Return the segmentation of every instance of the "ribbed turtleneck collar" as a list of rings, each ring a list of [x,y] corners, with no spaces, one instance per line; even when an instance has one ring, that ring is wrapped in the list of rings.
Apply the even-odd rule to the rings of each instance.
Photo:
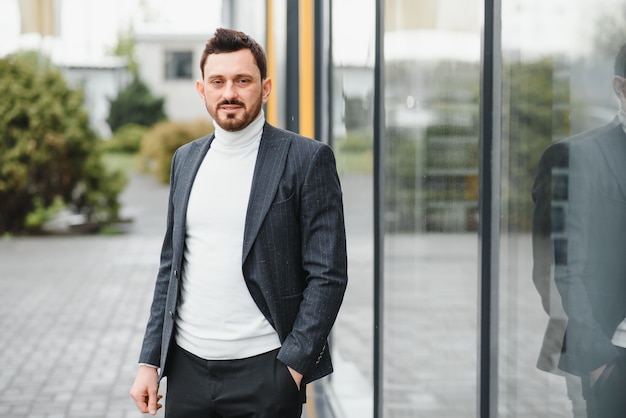
[[[263,130],[265,119],[263,109],[261,111],[255,120],[242,130],[234,132],[227,131],[222,128],[214,121],[214,131],[215,137],[211,146],[224,150],[234,150],[246,148],[253,143],[259,141]]]

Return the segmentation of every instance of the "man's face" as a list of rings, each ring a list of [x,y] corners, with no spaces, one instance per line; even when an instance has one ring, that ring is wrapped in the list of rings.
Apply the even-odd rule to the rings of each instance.
[[[271,82],[269,78],[261,80],[260,71],[249,48],[243,49],[235,52],[212,54],[207,57],[204,68],[204,79],[196,82],[196,88],[210,115],[222,129],[233,132],[244,129],[258,116],[263,104],[267,102],[271,89]]]

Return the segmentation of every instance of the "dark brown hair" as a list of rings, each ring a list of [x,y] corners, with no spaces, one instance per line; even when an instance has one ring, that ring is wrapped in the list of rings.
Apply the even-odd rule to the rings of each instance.
[[[231,29],[222,28],[218,28],[213,37],[208,40],[203,51],[200,63],[201,75],[204,79],[204,65],[209,55],[221,53],[234,52],[244,49],[250,50],[260,71],[262,81],[267,78],[267,63],[265,53],[263,49],[257,42],[247,35],[242,32]]]

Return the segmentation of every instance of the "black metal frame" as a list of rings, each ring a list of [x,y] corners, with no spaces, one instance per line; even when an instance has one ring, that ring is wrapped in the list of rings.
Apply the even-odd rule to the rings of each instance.
[[[484,0],[484,26],[482,60],[480,157],[479,168],[479,282],[478,384],[477,416],[484,418],[497,417],[498,377],[498,353],[499,245],[500,226],[499,222],[500,194],[499,184],[500,174],[500,129],[501,77],[500,68],[501,58],[500,27],[501,17],[500,10],[501,0]]]
[[[285,100],[286,104],[285,111],[285,128],[294,132],[299,132],[300,128],[300,119],[299,88],[300,84],[299,69],[299,0],[287,0],[286,7],[286,32],[286,95]]]
[[[384,0],[376,0],[374,91],[373,128],[374,132],[373,155],[374,190],[374,278],[374,291],[373,295],[374,311],[373,346],[373,394],[374,418],[382,418],[384,402],[383,397],[383,377],[384,371],[383,352],[383,346],[384,278],[384,237],[385,233],[384,212],[385,181],[384,168],[385,144],[384,67]]]
[[[332,113],[333,109],[332,102],[332,47],[330,49],[332,32],[332,22],[331,18],[332,14],[329,9],[329,0],[319,0],[314,2],[314,19],[315,25],[314,38],[314,53],[315,57],[314,61],[315,69],[314,73],[315,87],[315,102],[314,107],[316,115],[314,121],[315,138],[332,146]]]

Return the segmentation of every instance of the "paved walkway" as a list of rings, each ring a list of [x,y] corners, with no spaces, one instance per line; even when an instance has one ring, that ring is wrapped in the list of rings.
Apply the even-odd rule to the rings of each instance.
[[[0,241],[0,389],[0,416],[13,418],[26,417],[110,417],[140,417],[128,395],[134,376],[139,348],[148,311],[158,258],[167,192],[167,188],[158,185],[150,178],[136,177],[124,193],[124,211],[136,218],[129,234],[110,236],[58,236],[13,238]]]
[[[135,219],[127,233],[120,235],[20,237],[0,240],[0,417],[13,418],[119,418],[144,416],[136,410],[128,394],[137,368],[136,364],[150,304],[164,226],[168,187],[157,184],[151,177],[135,176],[122,196],[124,214]],[[303,416],[324,418],[324,407],[313,392]]]

